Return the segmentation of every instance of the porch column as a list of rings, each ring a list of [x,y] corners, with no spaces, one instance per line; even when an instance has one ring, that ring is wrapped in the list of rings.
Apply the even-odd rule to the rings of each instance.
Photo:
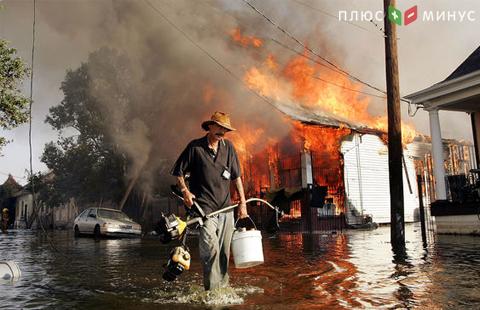
[[[444,165],[443,144],[442,142],[440,124],[438,110],[430,110],[429,113],[430,127],[430,131],[432,142],[432,147],[433,167],[435,180],[435,184],[436,200],[446,200],[446,191],[445,176]]]
[[[472,113],[471,114],[471,121],[472,131],[474,143],[474,149],[476,168],[480,167],[480,112],[474,112]]]

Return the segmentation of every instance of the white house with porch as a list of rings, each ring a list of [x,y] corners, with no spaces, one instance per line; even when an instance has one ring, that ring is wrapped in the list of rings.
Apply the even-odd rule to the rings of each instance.
[[[479,164],[480,143],[480,47],[478,47],[467,59],[444,80],[427,88],[406,96],[413,104],[421,106],[429,112],[430,128],[432,143],[432,152],[435,183],[435,191],[437,204],[442,211],[436,214],[432,203],[432,215],[436,215],[437,229],[438,233],[480,234],[480,222],[477,217],[477,209],[480,202],[469,205],[465,203],[459,204],[446,203],[447,189],[446,185],[442,144],[441,127],[439,116],[440,111],[458,111],[470,114],[473,134],[476,162],[477,168]]]

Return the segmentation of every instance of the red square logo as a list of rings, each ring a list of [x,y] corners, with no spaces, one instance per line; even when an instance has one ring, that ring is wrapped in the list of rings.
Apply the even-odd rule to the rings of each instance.
[[[415,5],[404,12],[404,24],[405,26],[413,22],[417,19],[417,5]]]

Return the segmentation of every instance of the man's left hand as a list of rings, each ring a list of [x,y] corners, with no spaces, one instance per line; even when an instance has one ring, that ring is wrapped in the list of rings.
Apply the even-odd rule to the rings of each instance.
[[[246,202],[241,202],[239,205],[238,209],[238,213],[237,214],[239,219],[240,219],[248,217],[247,209],[246,204]]]

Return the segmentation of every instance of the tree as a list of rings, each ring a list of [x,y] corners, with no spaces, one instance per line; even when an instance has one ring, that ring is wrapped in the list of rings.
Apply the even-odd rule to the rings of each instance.
[[[0,127],[6,130],[14,128],[28,120],[28,109],[29,99],[22,95],[19,88],[23,80],[28,77],[29,71],[22,59],[16,56],[16,50],[13,48],[9,48],[6,41],[0,39]],[[0,136],[0,150],[7,142],[5,138]]]
[[[59,203],[64,202],[73,197],[84,202],[94,202],[104,200],[119,201],[125,188],[124,180],[126,168],[128,164],[126,156],[120,151],[112,138],[113,133],[110,127],[111,118],[114,113],[111,109],[120,108],[121,103],[130,104],[128,83],[120,78],[128,75],[129,67],[128,60],[111,49],[104,48],[92,53],[89,57],[88,61],[75,70],[69,70],[61,87],[65,97],[60,104],[51,108],[45,121],[60,133],[58,141],[48,143],[45,147],[42,160],[55,175],[52,186],[58,194],[55,201]],[[101,93],[118,103],[117,107],[99,101],[99,95],[92,90],[101,88]],[[65,137],[64,132],[74,132],[76,133]]]

